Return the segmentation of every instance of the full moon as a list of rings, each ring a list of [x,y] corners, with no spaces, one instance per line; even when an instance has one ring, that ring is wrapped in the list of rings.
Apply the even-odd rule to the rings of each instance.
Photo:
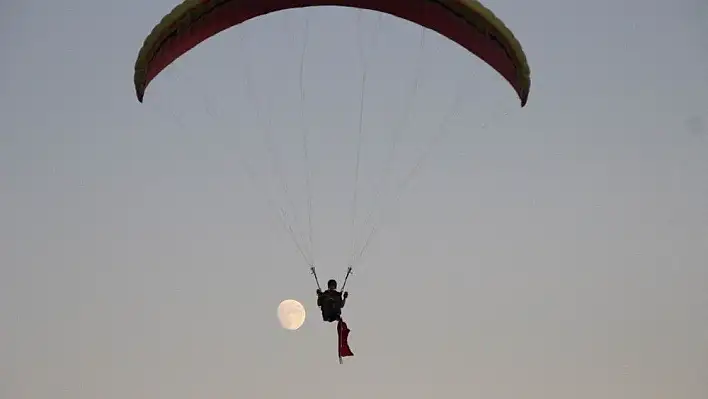
[[[292,299],[288,299],[281,302],[278,307],[277,315],[282,327],[289,330],[298,330],[303,324],[306,317],[306,313],[305,309],[301,303]]]

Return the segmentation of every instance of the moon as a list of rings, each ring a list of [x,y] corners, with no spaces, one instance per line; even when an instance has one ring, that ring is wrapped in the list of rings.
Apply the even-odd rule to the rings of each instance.
[[[281,302],[278,307],[277,315],[281,325],[284,329],[291,330],[297,330],[302,326],[306,318],[306,312],[304,306],[298,301],[292,299],[288,299]]]

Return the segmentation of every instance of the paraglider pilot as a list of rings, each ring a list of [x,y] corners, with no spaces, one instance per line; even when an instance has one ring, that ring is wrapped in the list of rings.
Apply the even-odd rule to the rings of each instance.
[[[323,292],[317,288],[317,304],[321,309],[323,321],[328,322],[332,322],[337,321],[338,343],[339,362],[342,363],[342,357],[354,356],[348,344],[348,336],[350,331],[346,323],[342,320],[341,315],[342,309],[345,305],[348,294],[347,292],[341,292],[337,291],[337,282],[332,279],[327,282],[327,290]]]
[[[338,344],[338,354],[340,365],[345,357],[354,356],[348,344],[348,336],[350,331],[346,323],[341,317],[342,309],[345,305],[349,293],[337,291],[337,283],[335,279],[330,279],[327,284],[327,290],[322,293],[317,277],[314,266],[312,266],[311,271],[317,284],[317,305],[321,309],[323,321],[328,322],[337,322]],[[352,272],[352,268],[349,266],[342,288],[346,285],[347,279]]]
[[[341,292],[337,291],[337,284],[336,280],[332,279],[327,282],[327,290],[323,292],[319,289],[317,289],[317,304],[321,310],[323,321],[330,322],[338,321],[341,322],[341,312],[346,303],[348,296],[347,292]]]

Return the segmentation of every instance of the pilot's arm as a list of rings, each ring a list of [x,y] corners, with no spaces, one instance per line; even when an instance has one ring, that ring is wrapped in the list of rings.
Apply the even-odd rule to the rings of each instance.
[[[348,298],[348,292],[344,292],[342,296],[341,304],[341,308],[343,308],[345,306],[347,298]]]

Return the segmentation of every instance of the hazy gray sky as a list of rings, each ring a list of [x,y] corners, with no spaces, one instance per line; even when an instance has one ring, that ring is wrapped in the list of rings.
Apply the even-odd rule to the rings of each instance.
[[[533,83],[528,106],[522,110],[508,85],[466,51],[429,31],[420,42],[420,27],[374,13],[322,8],[274,14],[220,34],[168,68],[148,89],[145,104],[136,102],[132,81],[133,65],[141,43],[157,21],[175,5],[173,1],[25,1],[0,4],[0,397],[9,399],[254,398],[333,396],[339,398],[417,398],[456,397],[494,399],[703,399],[708,397],[708,177],[708,8],[702,0],[539,1],[490,0],[486,4],[511,27],[528,53]],[[308,269],[276,215],[279,205],[288,208],[300,241],[309,241],[301,130],[309,128],[314,257],[322,280],[343,275],[352,247],[352,198],[362,70],[367,71],[359,196],[361,223],[373,204],[394,203],[349,285],[352,294],[346,312],[355,357],[337,365],[335,327],[320,322]],[[383,171],[391,132],[402,131],[392,176],[401,179],[414,163],[418,145],[435,136],[457,103],[462,111],[447,124],[450,134],[434,149],[397,204],[395,189],[373,202],[372,188]],[[302,301],[310,313],[304,327],[294,333],[279,328],[275,307],[286,297]],[[298,76],[303,44],[305,101],[301,101]],[[271,166],[281,166],[290,194],[286,196]],[[356,237],[362,241],[372,223],[359,225]],[[262,138],[273,141],[273,159]]]

